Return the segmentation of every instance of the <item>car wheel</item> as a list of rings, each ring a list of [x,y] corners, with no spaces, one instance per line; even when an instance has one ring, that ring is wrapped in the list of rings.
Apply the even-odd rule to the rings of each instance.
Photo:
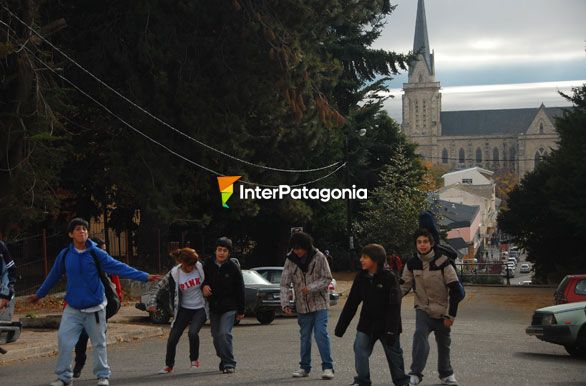
[[[586,358],[586,327],[583,327],[579,333],[576,343],[574,345],[570,345],[564,346],[566,350],[571,356],[581,358]]]
[[[256,316],[258,321],[262,324],[265,325],[265,324],[269,324],[275,319],[276,313],[273,309],[269,311],[261,311],[257,312]]]
[[[165,324],[169,322],[171,316],[169,312],[163,309],[159,308],[154,312],[149,312],[149,319],[152,323],[157,324]]]

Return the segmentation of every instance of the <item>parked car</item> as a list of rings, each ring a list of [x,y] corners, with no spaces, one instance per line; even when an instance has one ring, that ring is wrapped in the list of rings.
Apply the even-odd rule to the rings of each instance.
[[[530,273],[531,271],[531,267],[530,265],[526,263],[522,263],[520,267],[520,273]]]
[[[262,275],[266,279],[270,281],[271,283],[279,285],[280,283],[283,267],[274,266],[272,267],[260,267],[252,268],[251,270],[255,271]],[[329,290],[330,305],[332,306],[337,304],[340,296],[337,292],[337,283],[335,279],[332,279],[332,282],[330,283],[328,288]],[[294,300],[294,294],[291,288],[291,293],[292,295],[291,300]]]
[[[526,333],[531,336],[535,336],[539,339],[543,341],[564,346],[566,350],[570,355],[578,357],[586,357],[586,302],[577,302],[546,307],[536,310],[533,315],[531,326],[526,328]]]
[[[0,311],[0,354],[5,354],[8,352],[2,347],[5,345],[16,341],[20,336],[22,329],[22,323],[17,321],[12,321],[12,317],[14,312],[14,297],[9,304],[9,306],[3,310]]]
[[[507,263],[510,264],[512,263],[513,264],[516,266],[518,263],[517,259],[513,257],[509,257],[507,260]]]
[[[586,301],[586,274],[582,274],[578,275],[568,275],[561,281],[554,294],[554,304],[561,304],[577,302]]]
[[[280,286],[270,283],[256,272],[248,270],[242,270],[245,288],[245,312],[247,316],[254,315],[261,324],[269,324],[274,320],[277,313],[281,311],[280,296]],[[170,297],[163,294],[156,295],[157,288],[155,283],[147,286],[147,290],[141,296],[141,301],[135,305],[136,308],[147,312],[146,305],[150,303],[150,299],[154,296],[158,298],[157,308],[155,312],[149,312],[149,318],[153,323],[160,324],[168,323],[172,315],[172,307],[170,303]],[[159,291],[165,291],[164,288]]]

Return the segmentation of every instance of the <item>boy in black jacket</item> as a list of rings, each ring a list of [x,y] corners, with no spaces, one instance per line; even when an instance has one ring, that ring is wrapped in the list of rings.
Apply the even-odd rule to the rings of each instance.
[[[239,267],[229,258],[232,248],[232,241],[226,237],[220,237],[216,243],[215,258],[210,259],[204,266],[205,277],[202,288],[204,296],[209,299],[211,332],[216,353],[221,360],[219,370],[226,374],[235,373],[236,362],[233,354],[232,330],[235,320],[242,320],[245,315],[245,297],[243,277]]]
[[[353,385],[371,385],[369,365],[369,359],[376,341],[380,340],[386,356],[394,385],[403,386],[409,384],[409,377],[405,375],[403,358],[400,346],[399,336],[402,331],[400,314],[401,306],[401,292],[398,280],[394,273],[384,269],[386,253],[383,247],[377,244],[370,244],[362,248],[360,260],[362,270],[357,274],[350,291],[348,298],[335,329],[335,336],[342,337],[355,314],[360,303],[363,303],[354,344],[356,376]]]

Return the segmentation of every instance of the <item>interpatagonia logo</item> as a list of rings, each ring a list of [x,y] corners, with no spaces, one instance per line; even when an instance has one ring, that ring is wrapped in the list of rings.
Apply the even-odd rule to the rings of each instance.
[[[233,185],[235,182],[241,178],[241,176],[223,176],[221,177],[217,177],[219,188],[221,194],[222,206],[225,208],[229,208],[227,202],[232,195],[234,190]]]

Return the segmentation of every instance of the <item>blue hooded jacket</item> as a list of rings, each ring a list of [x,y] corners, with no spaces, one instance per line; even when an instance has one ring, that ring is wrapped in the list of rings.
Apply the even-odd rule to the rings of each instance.
[[[67,280],[65,300],[74,309],[84,309],[99,305],[105,300],[105,290],[100,278],[95,262],[90,250],[92,250],[97,258],[102,270],[107,273],[117,275],[121,277],[146,282],[148,278],[148,274],[133,268],[115,259],[102,249],[98,248],[93,241],[88,240],[86,244],[87,249],[81,253],[76,250],[72,243],[60,253],[46,279],[36,294],[40,298],[46,296],[51,289],[63,276],[67,274]]]

